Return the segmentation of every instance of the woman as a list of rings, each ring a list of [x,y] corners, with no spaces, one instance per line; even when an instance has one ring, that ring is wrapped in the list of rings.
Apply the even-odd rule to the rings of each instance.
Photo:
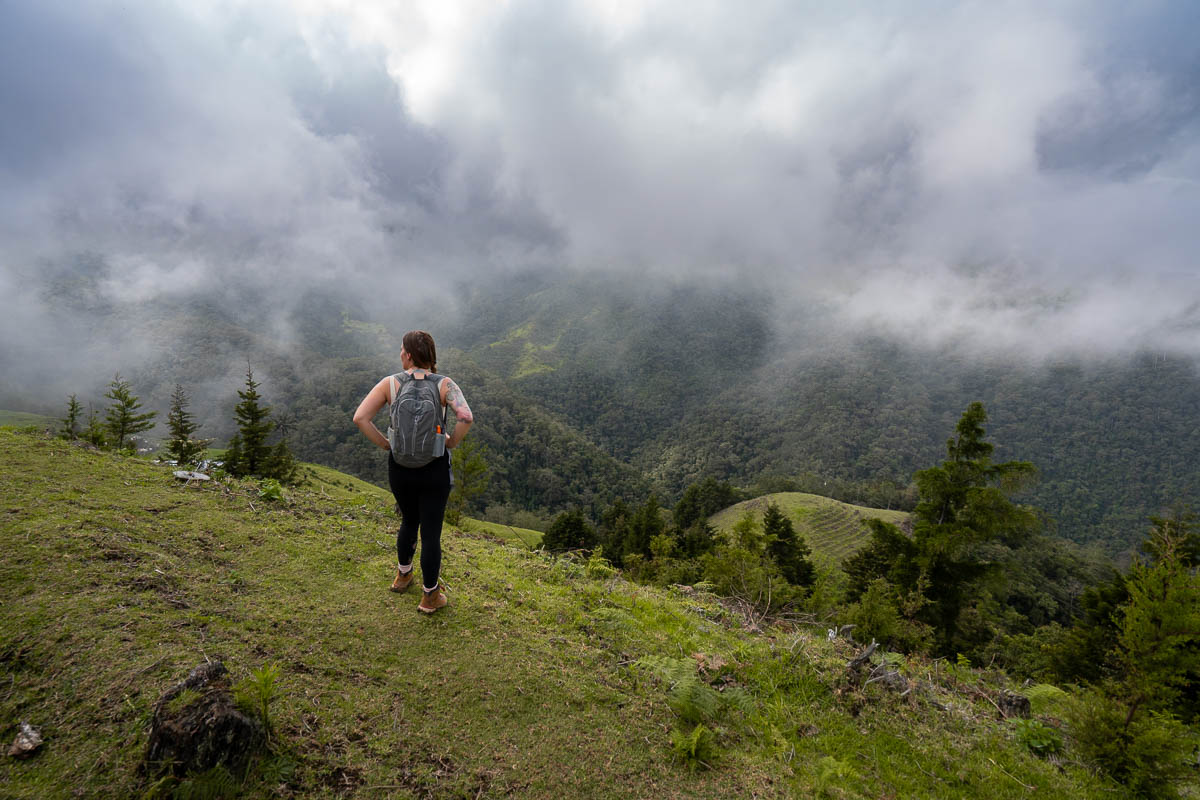
[[[437,379],[441,406],[452,409],[458,422],[445,443],[445,452],[422,467],[402,467],[388,455],[389,484],[403,519],[397,535],[398,571],[390,590],[403,593],[413,581],[413,560],[419,532],[422,547],[421,562],[424,594],[417,609],[425,613],[433,613],[448,603],[439,581],[441,558],[440,536],[446,504],[451,489],[450,450],[462,442],[473,422],[473,415],[459,387],[450,378],[436,375],[436,352],[432,335],[423,331],[410,331],[404,335],[400,356],[405,373],[414,380]],[[389,375],[378,382],[360,404],[353,417],[355,424],[377,446],[390,451],[389,441],[372,421],[385,404],[393,402],[401,384],[399,376]]]

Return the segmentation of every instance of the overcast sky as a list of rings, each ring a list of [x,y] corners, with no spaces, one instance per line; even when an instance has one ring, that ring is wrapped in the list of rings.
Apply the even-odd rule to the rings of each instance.
[[[1200,2],[798,2],[651,2],[312,0],[285,2],[92,2],[88,0],[0,0],[0,333],[11,346],[53,316],[24,287],[54,265],[90,259],[106,264],[105,293],[141,303],[217,285],[310,285],[332,280],[376,297],[379,278],[404,280],[411,298],[466,277],[529,268],[639,271],[676,277],[734,273],[777,286],[781,312],[816,300],[832,320],[852,330],[880,330],[931,344],[954,341],[1032,352],[1154,348],[1200,355]]]

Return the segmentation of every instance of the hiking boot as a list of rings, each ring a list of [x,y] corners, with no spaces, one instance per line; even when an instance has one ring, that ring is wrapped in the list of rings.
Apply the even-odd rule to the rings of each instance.
[[[418,606],[418,610],[423,613],[431,614],[448,604],[448,599],[442,588],[440,580],[438,587],[431,591],[424,591],[422,598]]]
[[[396,577],[389,589],[394,592],[404,592],[411,584],[415,574],[415,570],[411,570],[407,573],[402,573],[398,568]]]

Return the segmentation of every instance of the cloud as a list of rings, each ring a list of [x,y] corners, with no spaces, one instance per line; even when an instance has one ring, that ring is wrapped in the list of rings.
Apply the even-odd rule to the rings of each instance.
[[[491,169],[499,192],[537,207],[561,231],[568,263],[597,267],[618,263],[670,274],[736,271],[777,284],[794,297],[821,296],[851,328],[867,324],[910,337],[1002,344],[1018,351],[1129,349],[1151,346],[1200,352],[1192,307],[1200,297],[1196,260],[1200,238],[1191,222],[1200,210],[1200,63],[1185,36],[1200,20],[1192,5],[1161,3],[1132,9],[1120,4],[961,3],[877,4],[868,10],[784,3],[737,10],[720,3],[590,4],[523,2],[482,5],[449,20],[431,19],[419,43],[408,50],[403,33],[383,26],[377,34],[393,54],[391,73],[414,101],[413,113],[452,143],[456,170]]]
[[[816,301],[832,324],[936,344],[953,342],[1026,352],[1159,347],[1200,354],[1197,318],[1200,193],[1200,61],[1187,33],[1200,27],[1200,12],[1188,3],[883,2],[861,6],[766,1],[739,8],[719,2],[386,2],[327,0],[129,5],[51,1],[6,3],[0,11],[0,119],[0,251],[11,305],[26,303],[25,315],[7,314],[1,334],[20,338],[38,309],[16,276],[87,254],[99,254],[110,271],[100,290],[116,302],[138,302],[242,285],[276,291],[281,304],[324,282],[354,288],[380,313],[400,302],[452,304],[455,283],[525,268],[638,271],[652,279],[736,274],[773,287],[783,318]],[[378,291],[381,280],[415,287],[399,302]]]

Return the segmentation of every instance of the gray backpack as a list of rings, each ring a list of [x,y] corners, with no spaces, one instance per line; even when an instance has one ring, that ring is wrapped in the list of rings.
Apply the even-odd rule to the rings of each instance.
[[[441,402],[439,384],[444,377],[435,373],[425,373],[422,380],[403,372],[392,377],[399,382],[398,392],[394,382],[389,385],[392,396],[387,435],[393,460],[400,466],[411,468],[424,466],[445,453],[446,431],[446,410]]]

